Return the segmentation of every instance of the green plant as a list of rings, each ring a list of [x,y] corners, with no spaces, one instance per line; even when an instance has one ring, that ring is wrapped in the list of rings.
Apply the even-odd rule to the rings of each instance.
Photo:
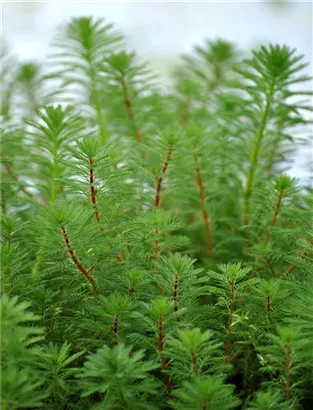
[[[103,20],[85,17],[72,19],[61,27],[54,42],[55,51],[39,66],[36,62],[18,63],[6,52],[2,57],[3,88],[1,153],[2,407],[6,409],[34,408],[74,410],[87,409],[254,409],[312,409],[313,372],[312,283],[313,234],[312,227],[312,189],[307,182],[290,177],[289,167],[299,144],[309,144],[310,138],[305,137],[312,110],[302,56],[284,45],[262,46],[243,60],[233,44],[220,39],[195,47],[174,70],[172,86],[165,90],[148,65],[125,47],[121,34]]]
[[[2,371],[1,384],[1,407],[4,409],[13,409],[39,407],[43,406],[43,400],[48,395],[40,390],[43,380],[40,373],[36,367],[37,354],[30,347],[43,339],[43,329],[37,326],[26,326],[26,324],[39,321],[39,317],[28,310],[30,303],[25,302],[19,303],[17,296],[10,298],[4,294],[1,299],[1,332],[2,336],[1,341],[1,367]]]
[[[175,396],[179,399],[179,402],[173,402],[171,406],[175,409],[186,409],[190,410],[202,408],[203,410],[213,408],[217,408],[221,410],[234,409],[241,403],[237,398],[233,396],[233,386],[224,384],[222,379],[212,376],[209,376],[197,379],[192,383],[184,382],[184,389],[180,389],[174,392]]]
[[[157,364],[147,361],[141,361],[145,358],[143,350],[131,354],[131,349],[120,344],[112,349],[105,345],[95,353],[87,358],[81,373],[79,377],[85,379],[80,383],[83,391],[83,396],[88,396],[96,392],[102,393],[104,397],[102,404],[96,407],[105,409],[120,408],[131,409],[135,405],[139,408],[154,408],[148,404],[150,395],[156,394],[157,383],[153,379],[149,380],[149,372],[157,368]]]

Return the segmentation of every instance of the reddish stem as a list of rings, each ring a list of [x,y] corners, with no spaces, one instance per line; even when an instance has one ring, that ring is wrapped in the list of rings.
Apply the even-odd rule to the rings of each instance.
[[[278,199],[276,203],[275,208],[274,214],[270,225],[270,229],[274,227],[275,226],[277,221],[278,215],[280,209],[283,196],[283,191],[284,190],[280,191]],[[270,230],[269,230],[264,242],[265,247],[268,243],[269,242]]]
[[[166,158],[161,170],[161,176],[157,179],[156,194],[155,193],[154,207],[159,210],[160,204],[161,194],[161,190],[164,177],[168,168],[169,162],[171,158],[172,152],[172,146],[170,143],[168,151],[166,155]],[[159,257],[159,244],[158,240],[155,240],[153,245],[154,249],[153,254],[154,260],[157,261]],[[158,234],[158,229],[156,228],[154,233]]]
[[[125,76],[122,72],[121,84],[124,96],[125,107],[126,107],[128,117],[131,122],[132,122],[135,134],[136,140],[140,143],[144,142],[143,141],[142,137],[136,125],[134,113],[132,104],[129,96],[128,87],[125,78]]]
[[[119,330],[119,316],[120,315],[116,314],[114,320],[112,330],[112,332],[114,336],[114,344],[115,344],[119,343],[117,341],[117,337]]]
[[[114,319],[113,327],[112,331],[114,335],[117,335],[118,333],[119,321],[119,317],[117,313]]]
[[[297,266],[295,264],[291,264],[287,270],[286,270],[285,274],[286,276],[290,275]],[[309,253],[306,251],[304,251],[300,256],[301,259],[307,255]],[[310,245],[313,245],[313,241],[311,241]]]
[[[154,204],[155,208],[159,208],[160,207],[161,191],[163,180],[165,175],[168,168],[169,162],[171,158],[172,152],[172,146],[170,143],[168,151],[166,155],[166,158],[161,170],[161,175],[157,180],[156,192],[155,197]]]
[[[199,377],[199,371],[198,366],[197,357],[194,351],[195,350],[191,350],[190,355],[191,360],[195,376]]]
[[[93,290],[94,294],[98,294],[95,281],[91,274],[91,272],[94,267],[94,266],[88,269],[84,267],[84,266],[77,257],[72,247],[66,230],[64,226],[61,227],[61,228],[63,236],[64,242],[66,246],[68,253],[73,263],[76,267],[85,277],[89,282]]]
[[[90,185],[91,201],[93,207],[95,211],[95,216],[97,221],[100,222],[100,216],[99,212],[97,208],[96,197],[96,193],[94,185],[95,179],[94,177],[93,160],[92,158],[89,158],[89,163],[90,167],[89,172],[90,173],[89,178]]]
[[[196,174],[197,183],[199,192],[200,202],[202,213],[205,230],[206,239],[207,245],[207,253],[209,258],[213,257],[212,256],[212,246],[213,248],[212,240],[210,223],[207,211],[205,205],[205,196],[203,183],[199,165],[198,159],[194,154],[194,159],[196,166],[195,168]]]
[[[199,165],[198,163],[198,159],[194,154],[194,159],[196,166],[195,171],[196,169],[196,176],[199,193],[200,197],[200,201],[205,230],[208,257],[211,258],[212,254],[212,249],[213,245],[212,242],[211,229],[209,219],[205,205],[205,196],[203,183]],[[186,126],[189,116],[190,97],[186,96],[184,112],[181,118],[182,126]]]
[[[168,395],[171,396],[172,388],[172,383],[171,383],[169,375],[166,373],[164,373],[164,379],[167,390],[168,391]],[[162,361],[161,366],[162,370],[164,370],[166,372],[168,370],[168,366],[166,361],[163,357],[161,360]]]
[[[266,303],[265,312],[266,316],[270,314],[272,308],[271,303],[271,298],[272,297],[268,296],[266,298]]]
[[[287,270],[286,269],[285,275],[287,275],[287,276],[291,274],[296,267],[296,266],[295,264],[291,264]]]
[[[135,288],[132,284],[128,289],[128,296],[131,297],[135,291]]]
[[[205,197],[203,184],[200,169],[198,162],[198,158],[194,155],[194,159],[196,166],[196,173],[197,183],[199,191],[200,199],[202,214],[204,222],[207,245],[208,258],[211,258],[212,254],[212,242],[210,225],[208,215],[205,206]],[[190,97],[186,96],[184,112],[181,118],[182,126],[186,126],[188,119],[189,115]]]
[[[159,314],[158,327],[158,339],[159,351],[162,352],[163,352],[164,348],[164,343],[163,326],[163,314],[161,313]]]
[[[98,223],[99,221],[100,223],[100,214],[98,210],[96,199],[96,191],[94,185],[95,179],[94,174],[93,163],[93,159],[91,158],[89,158],[89,167],[90,165],[89,173],[90,171],[89,178],[90,186],[91,202],[93,207],[95,211],[95,217]],[[117,255],[116,258],[118,261],[122,261],[122,260],[121,256]],[[112,247],[111,243],[108,244],[109,248],[113,248]],[[104,228],[101,228],[102,231],[104,231]]]
[[[20,183],[17,176],[15,174],[12,168],[12,167],[7,164],[4,164],[4,166],[9,176],[15,181],[16,181],[19,185]],[[20,188],[24,194],[25,193],[27,196],[32,197],[34,196],[25,188],[26,187],[20,186]]]

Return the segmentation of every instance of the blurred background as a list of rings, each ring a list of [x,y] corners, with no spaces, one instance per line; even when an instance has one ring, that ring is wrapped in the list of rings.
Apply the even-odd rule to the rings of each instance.
[[[44,61],[50,50],[50,44],[59,25],[72,16],[101,16],[114,23],[125,36],[130,50],[134,50],[145,60],[150,61],[154,70],[160,74],[163,82],[168,83],[170,70],[178,61],[180,54],[190,52],[195,44],[202,44],[205,38],[213,39],[218,37],[236,43],[240,49],[246,50],[268,42],[283,44],[297,48],[299,52],[305,55],[305,60],[311,64],[307,68],[307,74],[312,75],[312,53],[313,48],[312,13],[313,5],[312,1],[238,1],[177,2],[147,1],[143,2],[75,1],[46,2],[40,1],[6,1],[2,3],[2,38],[12,54],[21,61],[32,60]],[[295,176],[302,177],[302,168],[297,165],[290,172]],[[313,151],[305,147],[298,155],[313,156]]]

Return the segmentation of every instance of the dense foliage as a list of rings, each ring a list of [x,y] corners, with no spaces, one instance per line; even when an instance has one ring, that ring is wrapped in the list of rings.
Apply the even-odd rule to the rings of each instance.
[[[311,117],[309,78],[303,74],[304,58],[285,45],[263,46],[244,57],[232,43],[221,40],[207,41],[184,57],[172,75],[172,88],[162,88],[156,75],[131,52],[125,51],[123,36],[102,19],[74,18],[60,28],[53,45],[54,51],[43,64],[17,62],[8,54],[2,55],[2,79],[3,85],[1,161],[1,234],[2,296],[1,300],[2,410],[12,410],[41,407],[45,409],[165,409],[204,410],[248,409],[252,410],[311,409],[313,405],[313,365],[312,188],[307,181],[300,182],[286,175],[300,144],[309,144]]]

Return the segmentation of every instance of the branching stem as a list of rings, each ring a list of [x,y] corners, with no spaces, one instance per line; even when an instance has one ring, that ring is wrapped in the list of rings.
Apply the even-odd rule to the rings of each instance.
[[[85,277],[89,282],[93,290],[94,294],[98,293],[95,281],[91,274],[92,269],[93,271],[94,265],[91,268],[87,269],[82,263],[76,255],[71,245],[69,237],[65,227],[63,225],[61,228],[63,236],[64,242],[66,246],[68,253],[73,263],[76,267]]]

